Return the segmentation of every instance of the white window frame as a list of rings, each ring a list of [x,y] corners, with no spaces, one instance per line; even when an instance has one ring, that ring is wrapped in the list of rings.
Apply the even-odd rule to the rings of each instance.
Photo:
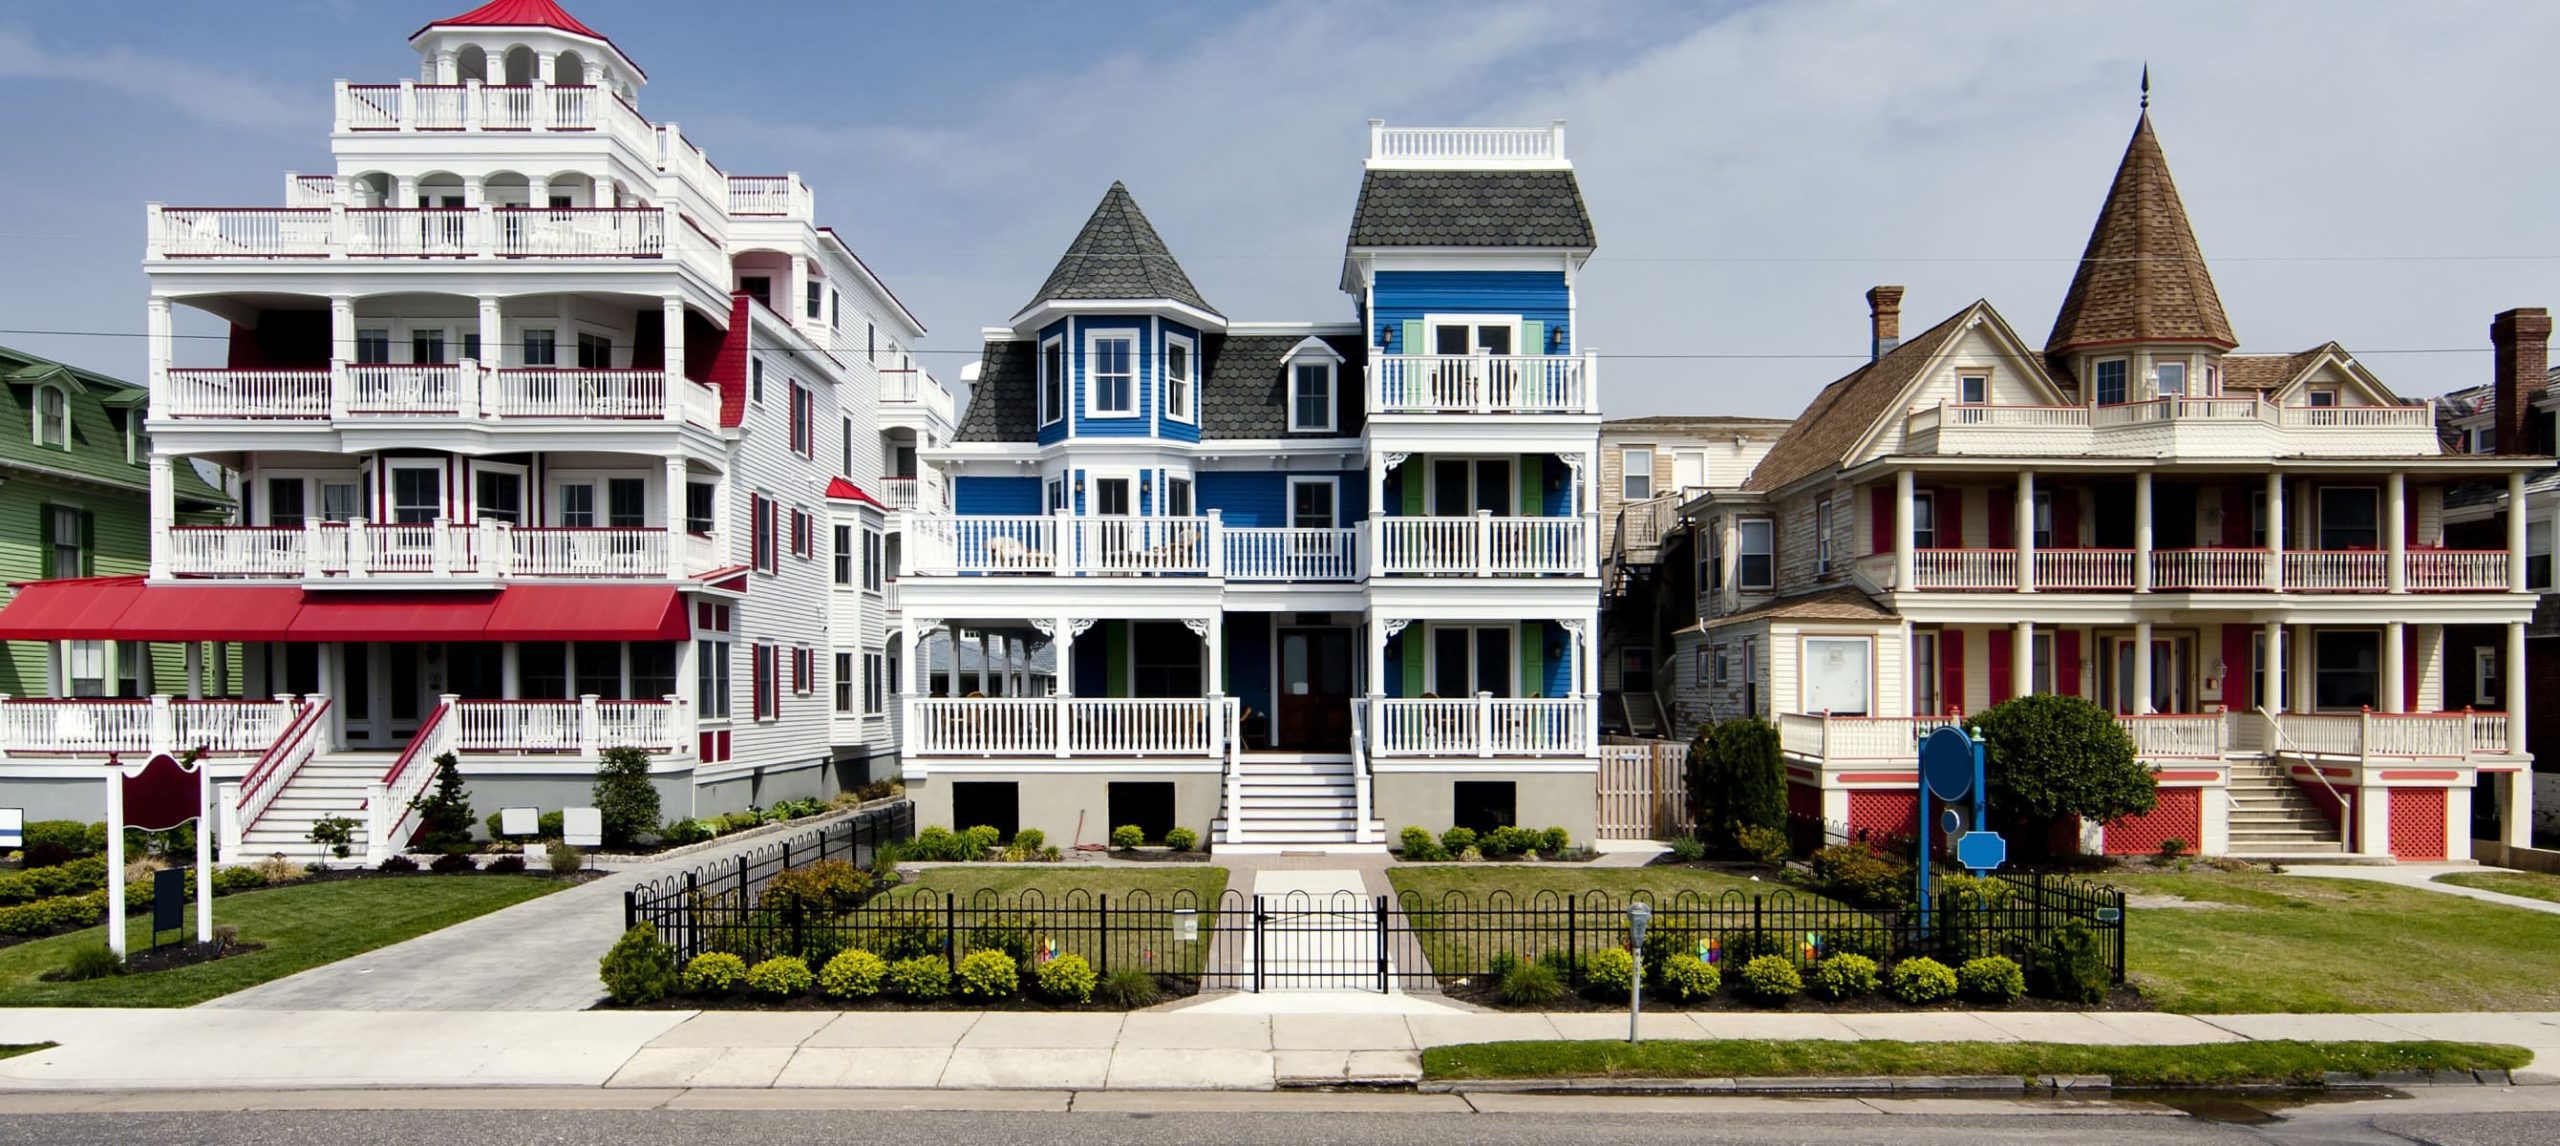
[[[2548,517],[2528,519],[2526,531],[2526,547],[2527,559],[2525,588],[2536,591],[2550,589],[2553,584],[2551,563],[2553,551],[2554,521]]]
[[[446,483],[446,462],[442,459],[395,459],[387,459],[383,482],[384,504],[377,507],[378,522],[382,524],[399,524],[399,506],[397,500],[399,492],[398,474],[405,470],[422,470],[434,475],[437,499],[429,521],[446,516],[446,507],[452,500],[452,492]]]
[[[1912,501],[1912,521],[1906,524],[1911,536],[1913,550],[1939,548],[1939,537],[1938,517],[1935,512],[1934,493],[1929,491],[1915,491]],[[1924,530],[1920,523],[1925,520],[1928,524]],[[1927,538],[1926,545],[1922,540],[1924,532]]]
[[[1339,386],[1340,378],[1339,363],[1334,360],[1309,356],[1296,356],[1287,361],[1287,428],[1289,432],[1334,432],[1338,427]],[[1299,417],[1300,395],[1300,369],[1317,368],[1323,371],[1326,385],[1325,418],[1321,425],[1302,422]]]
[[[1065,515],[1071,510],[1071,501],[1069,495],[1069,478],[1063,477],[1049,478],[1046,483],[1047,496],[1046,500],[1047,512],[1052,515]]]
[[[1084,341],[1085,416],[1090,419],[1134,419],[1140,417],[1143,404],[1140,395],[1144,374],[1141,351],[1145,341],[1143,331],[1134,327],[1087,330]],[[1104,342],[1122,342],[1127,344],[1127,393],[1130,401],[1126,409],[1107,409],[1099,403],[1104,389],[1097,367],[1098,349]]]
[[[516,478],[518,503],[515,509],[515,523],[520,525],[529,523],[533,516],[533,493],[528,467],[518,464],[475,460],[471,461],[469,520],[475,521],[481,520],[480,481],[483,474],[508,474]],[[308,511],[308,496],[306,492],[306,511]]]
[[[2504,706],[2504,683],[2498,671],[2499,663],[2502,658],[2499,648],[2491,646],[2478,646],[2473,649],[2474,661],[2473,694],[2475,703]]]
[[[1735,534],[1736,544],[1734,583],[1738,591],[1749,593],[1774,592],[1778,578],[1777,563],[1777,533],[1775,519],[1768,516],[1745,516],[1737,519]],[[1753,553],[1748,539],[1755,524],[1767,534],[1766,556],[1768,568],[1767,581],[1754,584],[1746,578],[1744,561]]]
[[[1088,470],[1083,480],[1085,495],[1083,516],[1095,517],[1137,516],[1139,511],[1137,472],[1133,470],[1116,470],[1110,471]],[[1120,482],[1127,489],[1126,510],[1121,514],[1104,514],[1099,511],[1099,493],[1104,482]]]
[[[885,718],[889,679],[886,655],[881,652],[867,652],[862,655],[863,675],[862,697],[863,715],[868,718]]]
[[[1498,630],[1507,634],[1509,655],[1501,667],[1509,682],[1506,698],[1518,699],[1523,697],[1521,674],[1521,650],[1525,640],[1532,639],[1523,626],[1516,623],[1425,622],[1425,668],[1423,682],[1425,691],[1433,691],[1432,684],[1437,678],[1438,632],[1462,629],[1469,634],[1467,660],[1470,678],[1475,678],[1481,666],[1477,658],[1476,632],[1480,630]],[[1443,699],[1467,699],[1475,695],[1472,690],[1466,697],[1443,697]],[[1485,691],[1479,678],[1475,691]]]
[[[1197,402],[1198,398],[1199,361],[1195,339],[1185,335],[1169,332],[1164,335],[1165,347],[1163,377],[1165,412],[1167,420],[1194,426],[1198,421]],[[1179,376],[1173,369],[1173,352],[1177,347],[1183,352],[1185,371]]]
[[[577,486],[591,487],[592,527],[608,527],[612,521],[612,482],[638,480],[642,487],[643,528],[662,526],[663,522],[655,519],[664,511],[661,483],[664,479],[644,470],[570,469],[553,469],[546,473],[550,495],[544,503],[544,524],[564,528],[568,496],[562,490]]]
[[[1070,372],[1066,356],[1063,335],[1052,335],[1040,341],[1035,357],[1036,402],[1039,408],[1039,426],[1055,425],[1064,419],[1070,387],[1066,383]],[[1055,352],[1054,370],[1051,355]]]
[[[1727,687],[1730,683],[1730,662],[1722,645],[1701,649],[1701,660],[1710,666],[1711,684],[1715,687]]]
[[[1283,507],[1285,522],[1290,528],[1298,528],[1296,517],[1298,488],[1302,486],[1321,486],[1325,488],[1330,526],[1309,528],[1339,528],[1341,523],[1339,478],[1325,476],[1290,476],[1286,482],[1286,501]]]
[[[1907,672],[1911,687],[1910,701],[1914,715],[1925,717],[1936,715],[1943,710],[1939,693],[1942,676],[1939,659],[1942,648],[1937,630],[1913,630]]]
[[[1621,500],[1629,502],[1647,500],[1654,496],[1654,476],[1655,448],[1649,445],[1641,446],[1626,446],[1621,448]],[[1635,484],[1641,477],[1645,492],[1636,493]],[[1637,460],[1640,454],[1643,460],[1640,467]]]
[[[71,449],[72,403],[68,388],[57,383],[37,386],[32,421],[34,444],[41,447],[67,450]],[[47,401],[58,401],[62,408],[57,412],[48,412],[45,408]]]
[[[1438,355],[1438,333],[1442,327],[1463,325],[1469,327],[1469,354],[1476,353],[1474,346],[1481,341],[1481,332],[1487,329],[1507,329],[1510,334],[1511,356],[1520,356],[1526,353],[1521,347],[1521,318],[1517,315],[1491,314],[1426,314],[1423,318],[1427,354]]]
[[[1807,712],[1826,711],[1845,716],[1865,716],[1875,712],[1878,674],[1872,636],[1855,634],[1818,632],[1799,635],[1797,652],[1798,662],[1802,669],[1798,674],[1798,707]],[[1816,710],[1809,698],[1814,662],[1813,653],[1816,645],[1855,645],[1861,652],[1865,692],[1861,709],[1853,712],[1836,708]]]
[[[2188,362],[2181,360],[2154,362],[2154,391],[2157,396],[2189,396],[2191,376]],[[2176,390],[2170,387],[2170,375],[2176,375]]]
[[[1957,402],[1961,405],[1989,405],[1991,396],[1989,371],[1985,370],[1971,369],[1960,371],[1957,376]],[[1973,392],[1968,393],[1968,386],[1973,387]]]
[[[1827,493],[1816,500],[1814,519],[1816,539],[1815,552],[1815,572],[1817,576],[1826,575],[1832,571],[1834,512],[1832,498]]]
[[[2055,658],[2057,646],[2054,633],[2049,629],[2041,628],[2031,637],[2029,693],[2034,694],[2053,694],[2056,689],[2057,676]]]
[[[2334,387],[2309,388],[2306,392],[2306,406],[2313,408],[2333,408],[2339,405],[2340,392]]]
[[[2055,548],[2054,535],[2054,516],[2053,493],[2048,490],[2039,490],[2034,495],[2032,506],[2032,535],[2034,548],[2041,549]]]
[[[881,529],[867,524],[861,529],[861,576],[863,594],[876,597],[883,594],[886,581],[885,536]]]
[[[1159,484],[1157,516],[1176,517],[1187,517],[1199,515],[1196,482],[1191,476],[1166,473]],[[1174,504],[1174,493],[1177,486],[1183,495],[1179,500],[1183,503],[1178,512]]]

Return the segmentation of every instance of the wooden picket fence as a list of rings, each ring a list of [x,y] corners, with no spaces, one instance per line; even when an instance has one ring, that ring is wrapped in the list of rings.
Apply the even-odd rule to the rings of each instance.
[[[1603,839],[1660,839],[1693,833],[1686,779],[1687,743],[1611,736],[1602,743],[1598,786],[1597,837]]]

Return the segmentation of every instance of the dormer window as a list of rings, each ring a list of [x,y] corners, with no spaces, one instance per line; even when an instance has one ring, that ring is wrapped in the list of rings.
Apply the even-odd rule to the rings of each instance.
[[[2095,362],[2093,388],[2096,404],[2103,406],[2121,404],[2128,400],[2127,390],[2128,362],[2124,359],[2111,359]]]
[[[1320,338],[1308,337],[1295,344],[1283,359],[1287,390],[1286,425],[1288,432],[1333,432],[1338,430],[1338,384],[1341,356]]]
[[[1988,388],[1988,375],[1983,373],[1965,373],[1958,377],[1958,403],[1966,405],[1985,405],[1989,403]]]
[[[2338,392],[2334,389],[2313,389],[2308,392],[2307,403],[2310,407],[2321,408],[2334,407],[2338,405]]]
[[[1165,417],[1186,423],[1195,421],[1196,367],[1193,340],[1181,335],[1167,334],[1165,350]]]
[[[1098,334],[1088,335],[1086,347],[1086,376],[1088,396],[1088,417],[1133,417],[1136,413],[1135,387],[1136,379],[1136,340],[1131,334]]]
[[[35,444],[69,450],[71,437],[67,392],[57,386],[43,386],[36,390]]]
[[[2182,362],[2164,362],[2156,364],[2155,371],[2157,391],[2160,396],[2184,396],[2187,391],[2187,364]]]
[[[1065,373],[1062,338],[1052,337],[1041,343],[1038,365],[1039,421],[1044,426],[1058,422],[1064,414]]]

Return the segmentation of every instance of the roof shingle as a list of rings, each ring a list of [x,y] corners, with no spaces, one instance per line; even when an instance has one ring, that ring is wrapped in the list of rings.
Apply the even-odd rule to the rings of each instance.
[[[1968,318],[1991,311],[1987,301],[1978,301],[1824,388],[1773,445],[1741,487],[1745,491],[1765,493],[1842,462],[1894,400],[1937,354],[1965,328]]]
[[[1122,182],[1113,183],[1025,310],[1052,300],[1160,300],[1180,303],[1214,315],[1219,313],[1201,296]]]
[[[1532,247],[1589,250],[1596,246],[1595,231],[1571,170],[1462,171],[1369,170],[1364,178],[1348,242],[1349,247]]]
[[[2143,342],[2198,342],[2229,348],[2238,345],[2172,180],[2167,163],[2145,111],[2135,128],[2050,334],[2046,349],[2051,354],[2094,345]]]

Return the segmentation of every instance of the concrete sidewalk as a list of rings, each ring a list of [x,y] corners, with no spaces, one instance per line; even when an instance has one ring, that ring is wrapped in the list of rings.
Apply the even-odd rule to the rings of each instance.
[[[549,1086],[630,1088],[807,1087],[1006,1090],[1267,1090],[1289,1086],[1410,1083],[1418,1078],[1423,1047],[1513,1039],[1623,1039],[1627,1020],[1617,1014],[1224,1013],[1202,1009],[1111,1014],[1004,1012],[585,1012],[555,1013],[0,1009],[0,1042],[52,1041],[61,1046],[0,1062],[0,1090]],[[2166,1045],[2271,1039],[2456,1040],[2512,1043],[2535,1049],[2537,1065],[2515,1073],[2517,1082],[2560,1082],[2560,1013],[2185,1016],[2145,1012],[1654,1013],[1645,1018],[1646,1038],[1971,1040]]]
[[[2468,863],[2409,863],[2388,865],[2288,865],[2283,872],[2289,876],[2354,880],[2392,884],[2544,913],[2560,914],[2560,903],[2435,881],[2437,876],[2454,873],[2487,873],[2502,870]]]

